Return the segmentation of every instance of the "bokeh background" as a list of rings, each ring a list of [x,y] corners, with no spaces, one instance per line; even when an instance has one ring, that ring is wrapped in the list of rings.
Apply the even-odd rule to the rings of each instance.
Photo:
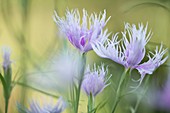
[[[19,102],[23,104],[28,105],[30,100],[35,99],[43,103],[49,100],[54,103],[57,99],[54,97],[58,94],[57,90],[54,90],[42,87],[37,84],[33,83],[34,79],[38,79],[39,82],[45,81],[43,77],[36,77],[40,75],[48,76],[48,69],[46,69],[46,65],[52,56],[62,50],[63,45],[62,41],[62,37],[57,30],[57,28],[52,18],[53,13],[54,15],[54,10],[56,10],[60,16],[64,16],[66,8],[72,9],[77,8],[81,11],[84,7],[89,13],[96,12],[98,13],[106,9],[108,18],[110,16],[112,16],[106,27],[110,30],[109,31],[114,33],[119,32],[123,30],[124,24],[126,22],[137,24],[141,22],[145,24],[148,23],[149,29],[153,30],[153,36],[150,42],[147,46],[148,50],[153,50],[154,47],[162,42],[164,46],[170,48],[170,0],[0,0],[0,47],[7,46],[11,48],[12,52],[11,60],[13,58],[13,80],[18,80],[21,76],[20,82],[25,84],[29,84],[31,87],[26,86],[22,84],[16,84],[12,92],[12,97],[10,98],[9,113],[17,113],[16,103]],[[88,57],[87,62],[91,64],[95,62],[104,62],[109,65],[109,69],[113,76],[113,80],[114,84],[119,79],[119,75],[122,73],[123,67],[119,65],[108,60],[99,58],[93,51],[88,53]],[[162,66],[154,73],[151,85],[151,87],[161,88],[166,80],[168,73],[169,65],[167,61],[166,64]],[[152,106],[148,106],[148,104],[141,104],[138,113],[163,113],[163,111],[158,110]],[[104,99],[109,97],[109,100],[113,100],[110,97],[114,96],[113,92],[107,89],[106,87],[106,91],[101,94],[97,97],[98,103]],[[133,100],[129,101],[121,102],[119,108],[117,112],[122,113],[123,110],[128,109],[123,107],[125,105],[129,103],[133,104]],[[110,109],[110,105],[114,102],[112,101],[108,101],[106,105],[101,111],[101,113],[105,112],[109,113]],[[0,93],[0,112],[3,113],[4,106],[3,93]],[[81,107],[80,112],[85,112],[86,107],[83,108],[82,106],[86,106],[85,102],[87,98],[86,96],[82,96],[82,103]],[[25,79],[25,76],[31,76],[31,79]],[[0,84],[0,92],[2,92],[2,87]],[[60,65],[64,67],[64,63]],[[130,97],[124,100],[129,100]],[[48,84],[48,81],[45,83]],[[1,58],[0,62],[2,62]]]

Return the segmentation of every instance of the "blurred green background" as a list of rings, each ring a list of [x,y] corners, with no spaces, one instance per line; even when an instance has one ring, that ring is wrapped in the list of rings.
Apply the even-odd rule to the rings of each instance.
[[[52,18],[52,16],[55,9],[58,12],[60,16],[64,16],[65,10],[67,8],[72,9],[77,8],[81,11],[84,7],[90,15],[91,12],[96,12],[98,13],[106,9],[108,18],[111,14],[111,18],[106,27],[109,28],[109,31],[114,33],[119,32],[123,30],[124,24],[126,22],[138,24],[140,22],[146,24],[148,21],[149,27],[153,32],[153,36],[150,43],[151,47],[162,42],[166,47],[170,47],[170,42],[169,38],[170,34],[170,0],[0,0],[0,46],[7,46],[11,47],[12,51],[13,67],[13,75],[17,75],[17,79],[20,76],[26,76],[30,74],[36,70],[43,71],[44,65],[53,53],[61,50],[62,43],[55,24]],[[48,98],[48,96],[33,90],[28,89],[17,84],[12,93],[12,96],[10,100],[9,113],[13,113],[17,112],[16,106],[16,102],[20,102],[28,104],[28,101],[34,98]],[[88,53],[88,63],[93,63],[94,59],[99,61],[103,61],[107,64],[112,65],[109,68],[115,77],[115,81],[117,80],[123,69],[123,67],[117,64],[109,64],[112,63],[108,60],[103,60],[96,55],[93,51]],[[164,66],[156,72],[156,75],[162,76],[159,78],[165,78],[167,74],[168,67]],[[3,99],[3,94],[1,93],[0,96],[0,107],[2,113],[4,104]],[[112,95],[112,92],[106,91],[101,96],[105,97],[105,95]],[[139,113],[151,113],[151,111],[146,111],[142,109]],[[101,113],[109,111],[109,107],[106,107]],[[21,79],[25,83],[30,83],[25,79]],[[161,79],[159,79],[157,85],[161,84]],[[2,91],[2,87],[0,84],[0,92]],[[108,106],[113,102],[108,102]],[[120,107],[120,113],[121,113],[121,109],[125,109]]]

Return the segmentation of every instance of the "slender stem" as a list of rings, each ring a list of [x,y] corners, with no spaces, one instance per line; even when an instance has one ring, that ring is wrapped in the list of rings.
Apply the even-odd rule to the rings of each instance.
[[[150,77],[151,76],[147,76],[144,86],[144,90],[142,91],[141,95],[138,96],[137,101],[135,105],[135,107],[133,111],[132,112],[132,113],[136,113],[140,103],[143,97],[147,91],[149,87],[148,86],[149,81]]]
[[[93,112],[94,110],[94,97],[91,93],[88,97],[88,104],[87,109],[88,113],[95,113]]]
[[[8,107],[9,99],[7,97],[5,100],[5,113],[8,113]]]
[[[141,99],[142,99],[141,96],[137,98],[137,100],[134,110],[133,109],[132,113],[136,113],[137,110],[139,106]]]
[[[121,77],[116,91],[116,95],[114,103],[112,110],[112,113],[116,112],[115,111],[119,101],[120,101],[120,98],[121,94],[120,96],[121,91],[121,87],[125,78],[127,73],[129,69],[125,69]]]
[[[75,109],[75,113],[78,113],[78,109],[80,96],[81,83],[82,83],[81,81],[78,87],[76,98],[76,104]]]
[[[70,110],[73,112],[75,111],[75,105],[74,107],[75,99],[75,90],[73,86],[74,86],[71,82],[69,90],[69,96],[68,97],[70,98],[71,102],[72,106],[73,104],[73,109]],[[69,99],[68,98],[68,100],[69,100]]]
[[[78,82],[78,87],[76,93],[76,100],[75,113],[78,113],[78,110],[80,97],[81,85],[83,80],[85,68],[86,62],[86,53],[83,53],[82,56],[81,63],[80,67],[81,65],[80,74],[79,72],[80,78],[80,80]]]

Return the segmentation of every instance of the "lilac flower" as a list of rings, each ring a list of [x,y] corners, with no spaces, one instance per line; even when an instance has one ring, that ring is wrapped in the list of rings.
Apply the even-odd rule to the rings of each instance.
[[[125,63],[125,67],[130,68],[128,67],[132,68],[137,65],[141,62],[145,55],[145,47],[147,43],[150,39],[152,35],[151,30],[147,35],[147,29],[148,25],[147,24],[145,28],[143,25],[144,24],[139,24],[139,29],[137,29],[136,25],[133,24],[131,27],[129,23],[125,24],[125,32],[123,33],[122,33],[124,38],[123,39],[125,47],[124,50],[124,56],[126,61]],[[126,31],[128,34],[128,35],[130,39],[128,40],[126,36]]]
[[[4,77],[6,84],[6,89],[8,89],[8,93],[10,94],[11,90],[12,76],[12,71],[11,64],[12,62],[10,58],[11,54],[11,52],[10,48],[6,47],[4,47],[3,50],[3,61],[2,65],[4,73]]]
[[[126,31],[122,32],[123,39],[119,41],[118,42],[118,38],[117,34],[113,35],[113,36],[112,40],[108,39],[102,42],[97,41],[92,44],[93,50],[101,57],[110,59],[118,63],[123,65],[124,67],[128,69],[128,68],[133,69],[137,69],[141,75],[141,78],[140,80],[141,82],[145,74],[152,74],[154,70],[166,61],[168,57],[167,57],[163,59],[164,54],[167,52],[167,49],[164,50],[161,44],[160,49],[157,48],[159,47],[156,47],[155,54],[151,52],[150,52],[153,56],[152,58],[151,55],[148,55],[149,60],[146,62],[142,64],[140,64],[144,57],[146,52],[145,51],[145,47],[147,43],[150,39],[152,35],[151,30],[147,35],[147,24],[145,28],[143,24],[139,24],[138,29],[134,23],[131,27],[129,23],[126,23],[125,26],[125,30]],[[127,35],[129,37],[129,41],[127,37]],[[105,38],[104,35],[103,38]]]
[[[170,75],[163,85],[161,85],[161,89],[157,87],[151,89],[153,90],[149,91],[149,96],[147,97],[149,101],[149,105],[154,108],[156,109],[160,109],[158,110],[163,112],[163,113],[166,111],[170,111]],[[165,112],[167,113],[169,113],[169,112]]]
[[[96,67],[96,66],[95,64],[92,70],[91,71],[89,66],[88,66],[85,73],[84,79],[82,83],[82,87],[85,92],[89,97],[90,93],[94,96],[95,96],[99,93],[103,91],[103,89],[109,85],[108,83],[107,85],[107,82],[111,76],[108,78],[106,78],[107,72],[108,74],[108,69],[105,70],[104,67],[103,63],[101,66]]]
[[[6,72],[9,67],[10,69],[10,66],[12,62],[10,58],[11,54],[11,50],[8,48],[4,48],[3,51],[4,52],[3,55],[3,67]]]
[[[65,18],[60,18],[56,12],[55,11],[54,20],[58,26],[62,33],[63,32],[68,38],[68,39],[72,44],[74,46],[82,52],[86,52],[90,50],[92,50],[91,43],[92,42],[95,40],[100,40],[99,35],[100,35],[103,28],[106,24],[110,18],[106,19],[106,13],[105,9],[103,15],[101,12],[98,16],[96,13],[91,14],[90,16],[88,15],[86,10],[84,8],[83,11],[83,16],[81,20],[80,14],[78,10],[79,9],[74,9],[76,10],[70,10],[72,11],[67,10],[66,13]]]
[[[169,79],[165,85],[164,89],[161,93],[160,91],[159,97],[159,99],[158,103],[160,107],[169,111],[170,111],[170,76]]]
[[[20,106],[18,106],[20,112],[21,111],[25,113],[62,113],[64,110],[66,106],[64,100],[63,102],[62,98],[59,98],[58,102],[57,102],[56,106],[52,107],[51,105],[46,105],[42,107],[41,108],[39,104],[36,103],[38,102],[33,101],[30,105],[30,109],[24,109]]]

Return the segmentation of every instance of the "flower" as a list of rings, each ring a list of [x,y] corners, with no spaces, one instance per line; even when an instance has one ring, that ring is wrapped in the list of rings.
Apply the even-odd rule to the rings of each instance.
[[[54,57],[50,63],[49,70],[51,70],[52,73],[49,73],[49,76],[47,76],[48,78],[44,80],[47,81],[49,77],[51,82],[51,87],[55,89],[52,90],[56,90],[56,89],[61,93],[66,93],[70,87],[70,85],[73,85],[75,81],[79,78],[79,75],[77,73],[79,72],[81,65],[80,63],[81,57],[77,51],[68,50],[64,50],[59,53],[58,56]],[[45,84],[48,84],[49,80],[48,82]],[[64,81],[66,82],[63,82]]]
[[[77,73],[80,66],[79,64],[80,58],[79,54],[75,51],[67,50],[65,50],[61,52],[58,56],[53,58],[51,63],[50,65],[52,66],[50,66],[52,73],[53,71],[56,77],[54,78],[59,77],[56,79],[61,80],[57,82],[64,81],[67,81],[67,83],[72,83],[75,78],[77,78]],[[60,82],[62,83],[64,82]],[[66,84],[65,82],[64,84]]]
[[[123,33],[122,33],[124,38],[123,39],[125,47],[124,51],[125,67],[130,68],[132,68],[137,65],[141,62],[145,55],[145,47],[147,43],[150,39],[152,35],[151,30],[147,35],[147,29],[148,25],[147,24],[145,28],[143,25],[144,24],[139,24],[139,29],[137,29],[136,25],[133,24],[131,27],[129,23],[125,24],[125,32]],[[130,39],[128,40],[126,36],[126,31],[127,33],[128,31],[128,35]]]
[[[153,88],[149,91],[149,95],[147,95],[147,99],[149,100],[149,104],[151,107],[156,109],[157,110],[161,111],[161,113],[169,113],[170,111],[170,77],[169,74],[163,84],[161,84],[161,87],[151,87]]]
[[[11,52],[10,48],[6,48],[6,46],[3,50],[3,67],[6,72],[9,67],[10,69],[10,66],[12,62],[10,58],[11,54]]]
[[[170,111],[170,76],[168,81],[167,79],[167,81],[164,88],[162,92],[159,93],[158,101],[159,107],[160,107],[168,111]]]
[[[61,97],[60,97],[56,105],[57,106],[52,107],[51,105],[46,105],[42,107],[41,108],[39,104],[36,103],[38,102],[33,101],[30,105],[30,109],[22,108],[19,104],[18,106],[19,112],[24,113],[22,112],[27,113],[62,113],[64,110],[66,106],[65,102],[63,101]]]
[[[92,50],[91,43],[92,42],[95,40],[100,40],[99,35],[101,34],[102,30],[110,18],[106,19],[106,13],[105,9],[103,15],[101,12],[98,16],[96,13],[91,14],[90,16],[88,15],[86,10],[84,8],[83,11],[83,16],[81,20],[80,17],[81,19],[78,9],[75,9],[70,11],[68,10],[66,10],[66,13],[65,18],[60,18],[56,12],[53,18],[56,23],[61,31],[62,32],[68,37],[68,39],[72,44],[74,46],[82,52],[86,52],[90,50]]]
[[[94,96],[95,96],[101,92],[102,92],[104,88],[108,86],[110,84],[107,84],[107,82],[111,76],[110,77],[106,79],[106,76],[108,72],[108,71],[107,67],[105,71],[103,63],[101,66],[96,67],[95,63],[94,66],[92,70],[90,70],[89,64],[85,72],[85,75],[82,83],[82,87],[85,92],[88,96],[91,94]]]
[[[97,41],[92,44],[93,50],[101,57],[110,59],[118,63],[123,65],[124,67],[128,69],[128,68],[133,69],[137,69],[141,75],[141,77],[140,81],[142,81],[145,74],[152,74],[154,70],[166,61],[168,57],[167,57],[163,59],[164,54],[167,52],[167,49],[164,50],[161,43],[160,49],[157,48],[159,47],[156,47],[155,54],[151,52],[150,52],[153,56],[152,58],[151,55],[148,55],[149,60],[148,61],[143,63],[144,64],[140,64],[144,57],[146,53],[145,47],[147,43],[150,39],[152,35],[151,30],[147,35],[147,29],[148,25],[147,24],[145,28],[143,24],[139,24],[138,29],[134,23],[131,27],[129,23],[126,23],[125,26],[125,31],[121,33],[123,37],[122,40],[118,41],[118,33],[114,35],[113,34],[112,40],[108,39],[102,42]],[[127,37],[127,35],[129,37],[129,41]],[[104,36],[103,34],[103,38],[105,38]]]
[[[63,97],[67,96],[69,90],[68,90],[79,77],[79,74],[77,74],[79,71],[81,66],[80,62],[81,58],[80,53],[77,51],[65,49],[60,51],[56,54],[54,52],[54,55],[50,57],[50,58],[45,65],[45,66],[44,70],[40,72],[38,69],[38,73],[31,74],[30,76],[27,76],[27,80],[29,80],[32,87],[35,87],[42,90],[55,93],[56,91],[62,95]],[[42,80],[41,81],[41,82],[38,81]]]
[[[8,90],[8,94],[5,95],[10,95],[11,91],[11,89],[12,85],[11,87],[12,79],[12,71],[11,64],[12,62],[10,58],[11,54],[11,52],[10,48],[6,47],[3,47],[3,61],[2,65],[4,73],[4,77],[6,84],[6,89]]]

